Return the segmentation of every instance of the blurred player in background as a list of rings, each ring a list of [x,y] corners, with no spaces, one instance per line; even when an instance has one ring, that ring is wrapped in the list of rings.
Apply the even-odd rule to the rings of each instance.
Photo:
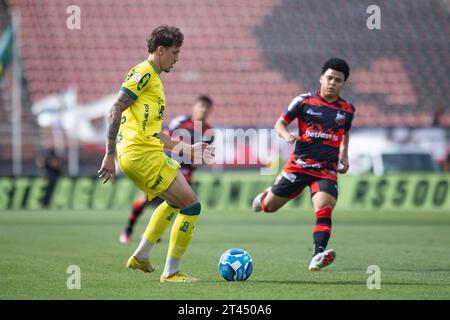
[[[313,230],[313,256],[308,270],[317,271],[332,263],[337,255],[333,249],[326,250],[332,227],[332,211],[335,207],[338,196],[337,173],[346,173],[349,168],[348,152],[349,134],[355,110],[354,106],[340,97],[341,91],[344,87],[350,73],[348,63],[341,59],[334,58],[329,60],[323,65],[319,91],[315,94],[303,94],[294,98],[286,110],[277,121],[275,127],[279,135],[289,143],[296,147],[272,187],[255,197],[253,204],[253,211],[275,212],[290,200],[298,196],[306,186],[310,187],[313,205],[316,218],[316,224]],[[299,130],[298,134],[287,131],[287,126],[294,120],[298,121]]]
[[[63,159],[56,151],[53,147],[49,147],[40,154],[36,157],[36,165],[45,171],[45,175],[47,179],[48,183],[46,188],[45,195],[42,202],[44,207],[48,207],[50,204],[51,198],[53,191],[62,172],[63,166]]]
[[[210,97],[203,95],[198,97],[192,107],[192,111],[190,116],[186,115],[177,117],[170,122],[168,130],[165,131],[167,135],[172,136],[173,132],[178,129],[185,129],[189,133],[190,141],[184,141],[188,143],[193,144],[200,142],[213,143],[213,134],[212,127],[207,124],[207,120],[212,110],[213,102]],[[129,243],[132,239],[134,227],[139,217],[145,209],[150,203],[146,194],[144,193],[141,198],[135,201],[128,215],[128,219],[126,227],[119,237],[119,241],[122,243]],[[181,162],[181,166],[180,171],[184,176],[187,182],[191,185],[193,173],[198,166],[194,164]],[[197,127],[201,128],[201,133],[194,133],[195,124],[194,122],[198,122]],[[157,202],[160,198],[156,198],[153,202]]]
[[[165,107],[166,103],[163,84],[160,78],[160,73],[170,71],[178,59],[184,36],[177,27],[162,25],[155,29],[147,39],[148,59],[131,69],[123,83],[116,101],[111,109],[107,131],[106,152],[99,171],[99,177],[105,184],[110,178],[114,184],[116,172],[115,166],[116,144],[118,161],[122,172],[130,178],[141,190],[145,192],[150,200],[158,196],[165,200],[153,213],[138,247],[126,263],[127,267],[132,270],[138,269],[147,273],[154,271],[149,259],[152,249],[169,225],[173,221],[165,268],[160,278],[160,282],[192,282],[198,279],[180,272],[180,262],[186,251],[192,237],[194,228],[202,208],[193,190],[179,171],[180,165],[164,153],[164,147],[193,161],[210,160],[214,157],[214,149],[206,143],[200,142],[193,145],[173,139],[162,131]]]

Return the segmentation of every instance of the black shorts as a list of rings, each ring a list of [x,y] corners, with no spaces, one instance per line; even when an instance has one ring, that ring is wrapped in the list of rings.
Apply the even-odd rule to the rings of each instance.
[[[277,178],[272,187],[271,190],[273,194],[279,197],[295,198],[303,191],[306,186],[309,186],[311,190],[311,197],[318,192],[325,192],[331,195],[337,200],[338,196],[338,186],[336,181],[320,178],[306,174],[300,173],[294,173],[282,172]]]

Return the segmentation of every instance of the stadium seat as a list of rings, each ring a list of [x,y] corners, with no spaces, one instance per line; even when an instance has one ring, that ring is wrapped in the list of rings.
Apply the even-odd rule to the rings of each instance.
[[[10,9],[20,9],[22,17],[22,51],[24,71],[31,100],[36,101],[48,95],[62,91],[73,85],[77,86],[79,103],[87,103],[116,92],[128,70],[146,57],[145,39],[153,27],[163,23],[180,25],[185,35],[185,42],[176,69],[164,78],[168,102],[167,119],[188,112],[192,101],[197,94],[209,94],[217,103],[211,121],[216,126],[273,126],[275,120],[293,97],[303,92],[316,92],[321,64],[332,55],[341,55],[349,61],[352,71],[349,85],[344,93],[358,108],[354,126],[384,126],[388,125],[427,126],[431,121],[422,108],[431,108],[439,102],[449,100],[449,81],[442,64],[448,64],[448,33],[439,26],[447,24],[447,11],[441,2],[415,2],[409,5],[397,0],[385,3],[384,25],[390,28],[389,32],[368,31],[356,24],[361,18],[355,15],[355,8],[361,7],[360,0],[286,1],[269,0],[261,1],[217,0],[213,6],[209,0],[197,0],[193,2],[156,0],[152,1],[138,0],[128,3],[120,0],[78,1],[83,10],[81,30],[71,30],[60,27],[65,25],[65,2],[47,1],[44,5],[36,1],[7,0]],[[449,127],[450,105],[446,105],[442,123]],[[338,21],[331,26],[318,26],[316,21]],[[144,23],[135,17],[153,17]],[[427,9],[435,14],[417,15]]]

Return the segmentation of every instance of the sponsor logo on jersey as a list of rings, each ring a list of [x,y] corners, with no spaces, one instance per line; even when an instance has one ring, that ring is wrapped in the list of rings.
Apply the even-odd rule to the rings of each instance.
[[[163,178],[161,175],[158,175],[158,176],[155,182],[151,188],[153,190],[162,182]]]
[[[321,169],[322,167],[323,166],[319,163],[309,164],[300,159],[297,159],[295,162],[295,163],[303,168],[308,168]]]
[[[139,82],[140,81],[142,77],[140,73],[136,72],[131,76],[132,81],[137,82]]]
[[[137,90],[139,91],[143,89],[142,88],[146,86],[149,80],[151,75],[149,74],[151,73],[146,73],[140,80],[137,86]]]
[[[316,131],[306,130],[305,134],[309,137],[312,138],[318,138],[328,140],[338,141],[338,136],[329,133]]]
[[[281,175],[286,179],[292,183],[295,182],[296,178],[296,175],[294,173],[282,172]]]
[[[155,120],[163,120],[164,118],[164,114],[165,106],[163,105],[158,106],[160,107],[158,114]]]
[[[316,112],[311,109],[308,109],[306,112],[307,114],[315,116],[322,117],[322,112]]]
[[[146,132],[146,128],[149,116],[149,106],[148,104],[144,104],[144,112],[142,125],[142,129],[144,132],[144,133]]]

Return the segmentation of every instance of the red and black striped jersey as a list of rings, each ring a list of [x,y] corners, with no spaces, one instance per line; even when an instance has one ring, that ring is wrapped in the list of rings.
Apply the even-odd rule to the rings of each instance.
[[[315,96],[309,93],[296,96],[289,105],[286,111],[281,116],[288,124],[297,119],[299,131],[299,138],[296,142],[294,150],[284,168],[285,172],[302,172],[308,174],[333,180],[336,180],[336,172],[339,154],[340,145],[344,136],[351,128],[353,118],[355,111],[354,106],[350,103],[339,97],[335,102],[330,103],[323,99],[318,92]]]
[[[183,142],[190,144],[194,144],[200,142],[212,143],[214,139],[214,132],[212,127],[206,123],[200,121],[196,123],[192,120],[190,116],[184,115],[175,118],[170,122],[168,130],[166,130],[166,134],[172,136],[175,132],[177,137],[182,137]],[[183,175],[185,176],[186,180],[190,183],[192,179],[192,174],[195,169],[195,167],[190,164],[186,164],[182,162],[180,170]],[[176,130],[180,130],[177,133]]]

